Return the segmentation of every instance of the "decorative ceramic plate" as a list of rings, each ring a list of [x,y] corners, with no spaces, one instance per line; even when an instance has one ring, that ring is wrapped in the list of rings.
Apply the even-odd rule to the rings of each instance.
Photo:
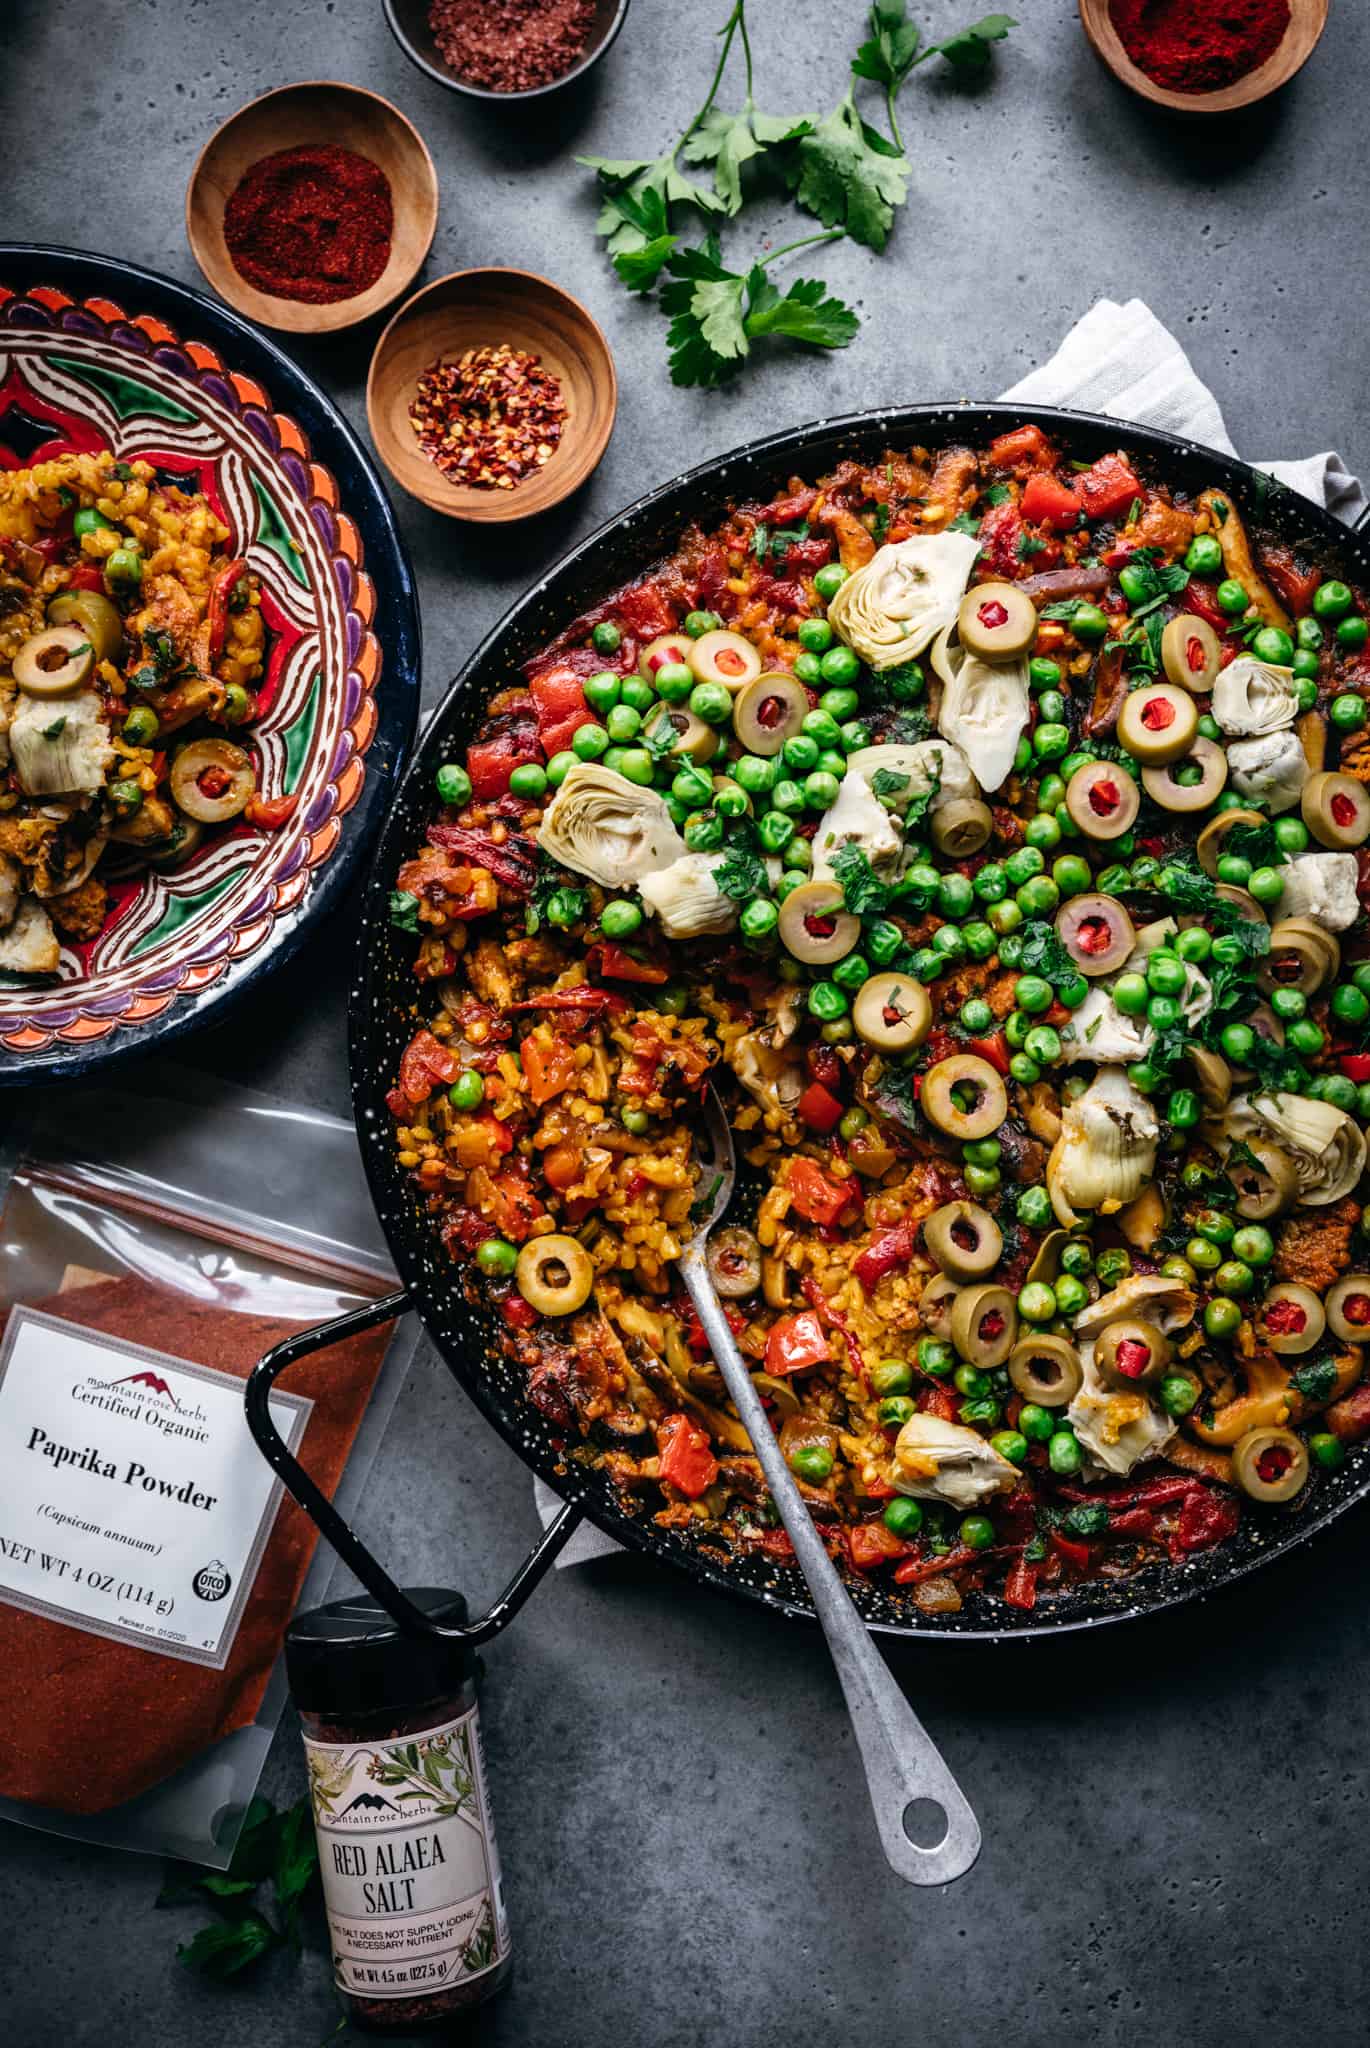
[[[56,978],[0,976],[0,1084],[82,1071],[184,1031],[290,954],[345,886],[380,815],[413,730],[417,707],[419,627],[413,576],[381,485],[351,431],[324,395],[282,353],[221,306],[152,274],[75,252],[0,244],[0,464],[13,469],[73,448],[151,461],[163,479],[206,494],[260,581],[270,657],[252,733],[263,796],[297,799],[288,824],[272,832],[241,824],[208,838],[198,853],[173,871],[111,876],[111,913],[93,941],[65,946]]]

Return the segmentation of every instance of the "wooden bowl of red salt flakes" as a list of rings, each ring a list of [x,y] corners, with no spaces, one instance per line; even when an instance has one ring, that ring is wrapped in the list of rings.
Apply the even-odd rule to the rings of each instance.
[[[312,81],[279,87],[237,110],[212,136],[195,163],[186,194],[186,227],[191,250],[211,287],[243,315],[267,327],[298,333],[327,333],[351,327],[382,311],[412,284],[431,246],[438,214],[438,180],[432,159],[418,131],[389,101],[365,89],[336,81]]]
[[[394,37],[411,61],[431,78],[451,90],[485,101],[527,100],[560,90],[589,71],[609,51],[628,13],[629,0],[384,0],[385,15]]]
[[[373,444],[389,472],[408,493],[441,514],[473,523],[506,523],[542,512],[562,501],[591,475],[607,446],[616,414],[617,382],[612,355],[602,330],[580,302],[542,276],[512,269],[492,268],[457,272],[431,283],[402,306],[382,334],[372,357],[367,386],[367,413]]]
[[[1286,84],[1310,57],[1326,26],[1329,0],[1235,0],[1221,7],[1206,0],[1078,0],[1083,27],[1097,55],[1125,86],[1157,105],[1191,116],[1227,113],[1256,104]]]

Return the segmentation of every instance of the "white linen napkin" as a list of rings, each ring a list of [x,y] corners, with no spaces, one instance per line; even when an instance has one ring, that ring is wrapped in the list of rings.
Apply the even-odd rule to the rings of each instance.
[[[1078,408],[1153,427],[1235,455],[1217,399],[1198,376],[1179,342],[1138,298],[1121,305],[1106,298],[1097,302],[1072,328],[1054,355],[1003,394],[1005,400]],[[1349,473],[1337,452],[1329,451],[1299,459],[1262,461],[1256,465],[1350,524],[1366,509],[1367,499],[1360,481]],[[589,1524],[582,1525],[558,1557],[558,1567],[572,1566],[612,1552],[621,1546]],[[535,1480],[536,1509],[545,1528],[561,1503],[541,1480]]]

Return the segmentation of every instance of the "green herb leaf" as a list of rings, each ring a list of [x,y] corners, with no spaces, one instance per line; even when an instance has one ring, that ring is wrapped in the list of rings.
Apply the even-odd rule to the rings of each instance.
[[[1045,619],[1066,622],[1072,621],[1082,601],[1074,597],[1049,604],[1042,608],[1040,616]]]
[[[835,850],[831,863],[833,873],[841,888],[846,909],[855,916],[883,912],[889,905],[890,891],[876,876],[866,855],[853,843],[845,843]]]
[[[743,202],[741,175],[744,164],[766,154],[770,149],[798,139],[811,130],[812,122],[806,115],[773,117],[759,113],[749,97],[740,113],[733,115],[712,107],[682,145],[680,153],[688,163],[713,163],[715,191],[726,214],[735,215]]]
[[[67,722],[67,715],[63,714],[41,730],[41,736],[47,740],[52,740],[60,736],[66,728]]]
[[[879,798],[896,795],[908,787],[910,777],[906,774],[900,774],[885,768],[881,768],[875,772],[871,780],[871,791]]]
[[[198,1931],[189,1943],[178,1945],[177,1956],[186,1967],[214,1981],[227,1981],[260,1960],[280,1943],[281,1936],[260,1913],[253,1911],[236,1920],[209,1924]]]
[[[1337,1365],[1330,1359],[1321,1359],[1308,1362],[1294,1371],[1291,1376],[1291,1386],[1307,1399],[1314,1402],[1324,1402],[1329,1399],[1336,1385],[1338,1374]]]
[[[984,494],[989,504],[995,506],[1008,502],[1012,494],[1009,486],[1001,483],[997,483],[988,487]]]
[[[724,858],[712,869],[713,880],[720,891],[734,901],[747,901],[768,893],[769,880],[763,859],[753,849],[741,844],[729,845]]]
[[[798,203],[830,228],[840,226],[855,240],[880,251],[886,245],[895,210],[906,198],[910,168],[901,150],[861,119],[850,91],[837,107],[797,143],[791,180]]]
[[[947,530],[974,536],[979,534],[981,526],[981,520],[964,513],[958,515],[950,522]]]
[[[1025,560],[1045,550],[1047,543],[1044,539],[1024,533],[1017,540],[1015,552],[1018,560]]]
[[[299,1949],[299,1915],[301,1904],[318,1877],[319,1863],[316,1838],[308,1799],[303,1799],[281,1816],[276,1838],[273,1890],[285,1938],[294,1949]]]
[[[597,173],[603,198],[596,226],[611,255],[640,251],[669,231],[669,209],[672,204],[690,204],[707,215],[723,212],[723,203],[714,193],[685,176],[676,167],[673,150],[651,160],[619,160],[580,156],[575,161]]]
[[[808,346],[830,349],[846,347],[856,335],[860,324],[858,316],[838,298],[825,295],[828,289],[821,280],[794,280],[783,297],[759,264],[748,273],[748,311],[745,326],[749,339],[776,334]]]
[[[1020,972],[1039,976],[1055,987],[1075,981],[1078,977],[1078,968],[1051,925],[1041,920],[1031,920],[1021,928],[1023,944],[1020,959]]]
[[[987,70],[991,61],[993,44],[1006,38],[1011,29],[1018,25],[1016,19],[1003,13],[991,13],[941,43],[930,46],[925,55],[939,54],[964,76],[978,76]]]
[[[716,386],[737,370],[755,338],[776,334],[814,347],[843,347],[852,339],[860,322],[839,300],[824,296],[826,288],[820,281],[795,280],[784,297],[768,279],[764,266],[755,264],[745,278],[724,268],[715,236],[701,248],[681,248],[667,260],[674,279],[660,291],[660,305],[671,320],[668,336],[672,378],[679,385]]]
[[[389,894],[389,917],[391,924],[398,929],[413,935],[418,935],[419,927],[418,919],[419,899],[409,891],[395,890]]]
[[[877,504],[871,530],[872,537],[877,547],[883,546],[888,533],[891,520],[891,509],[888,503],[883,501]]]
[[[1082,1503],[1071,1508],[1065,1515],[1062,1526],[1067,1535],[1077,1538],[1090,1538],[1106,1534],[1109,1527],[1110,1518],[1107,1506],[1102,1503]]]
[[[897,91],[913,66],[920,38],[919,29],[906,21],[904,0],[876,0],[870,11],[871,38],[859,47],[850,67],[854,75]]]

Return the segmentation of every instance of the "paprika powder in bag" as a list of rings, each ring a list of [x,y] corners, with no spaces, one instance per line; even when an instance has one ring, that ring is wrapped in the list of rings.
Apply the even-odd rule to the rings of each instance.
[[[232,1091],[208,1094],[189,1081],[166,1102],[70,1091],[24,1138],[5,1185],[0,1228],[0,1502],[0,1814],[59,1832],[225,1866],[286,1696],[279,1651],[295,1607],[323,1596],[334,1560],[315,1556],[316,1531],[257,1453],[243,1415],[242,1384],[261,1355],[289,1335],[376,1299],[395,1285],[368,1199],[352,1126]],[[271,1403],[278,1426],[320,1486],[344,1508],[358,1490],[414,1345],[414,1319],[363,1333],[300,1361]]]

